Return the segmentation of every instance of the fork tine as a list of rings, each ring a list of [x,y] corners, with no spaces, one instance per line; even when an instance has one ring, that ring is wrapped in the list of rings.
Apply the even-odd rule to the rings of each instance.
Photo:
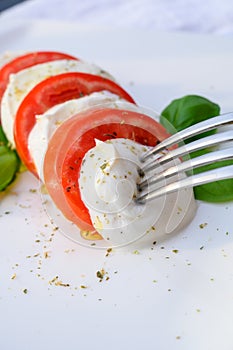
[[[144,193],[146,194],[141,193],[136,199],[136,203],[144,203],[145,201],[149,201],[162,196],[179,190],[196,186],[215,181],[233,178],[233,165],[229,165],[227,166],[207,171],[202,173],[187,177],[169,184],[165,186],[160,187],[150,191],[150,193]]]
[[[178,143],[183,140],[187,139],[191,137],[199,134],[203,132],[209,131],[215,129],[220,126],[223,126],[228,124],[233,123],[233,112],[229,112],[231,113],[226,113],[219,116],[214,117],[204,121],[196,124],[181,131],[164,140],[152,149],[145,153],[141,159],[141,162],[145,162],[149,157],[158,153],[172,146],[173,145]]]
[[[191,153],[198,150],[218,145],[227,141],[229,141],[233,140],[233,134],[232,130],[228,130],[230,131],[227,131],[208,136],[185,145],[177,148],[171,151],[170,151],[163,156],[146,164],[140,171],[143,173],[145,173],[155,169],[159,166],[164,164],[171,160],[175,160],[174,159]]]
[[[230,148],[218,150],[214,152],[210,152],[201,156],[194,158],[188,160],[172,166],[156,174],[151,176],[139,184],[138,187],[139,191],[142,191],[144,188],[157,183],[162,180],[165,180],[177,174],[206,165],[216,162],[220,161],[233,159],[233,147]]]

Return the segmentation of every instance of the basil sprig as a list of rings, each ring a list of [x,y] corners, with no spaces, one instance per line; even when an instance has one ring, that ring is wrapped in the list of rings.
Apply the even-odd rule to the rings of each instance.
[[[203,97],[195,95],[188,95],[171,102],[161,113],[160,121],[171,134],[184,129],[197,123],[220,114],[220,107],[215,103]],[[225,202],[233,200],[233,179],[228,179],[197,186],[194,189],[194,194],[196,199],[202,200],[208,202]],[[215,169],[227,165],[233,164],[233,160],[219,162],[199,168],[193,169],[193,173],[195,174],[212,169]],[[194,153],[189,156],[194,157],[202,154],[210,152],[211,150],[206,149]],[[210,132],[199,135],[194,138],[185,142],[190,142],[195,139],[199,139],[207,135],[215,132],[215,130]]]
[[[174,100],[162,111],[160,119],[160,123],[164,125],[164,126],[170,133],[174,133],[182,130],[197,123],[218,115],[220,114],[220,107],[216,104],[203,97],[196,95],[188,95],[181,98]],[[200,138],[200,134],[198,137]]]
[[[6,137],[2,129],[1,124],[0,126],[0,191],[1,191],[5,190],[8,185],[14,180],[16,173],[19,169],[20,161],[17,155],[17,153],[8,146],[8,142]]]

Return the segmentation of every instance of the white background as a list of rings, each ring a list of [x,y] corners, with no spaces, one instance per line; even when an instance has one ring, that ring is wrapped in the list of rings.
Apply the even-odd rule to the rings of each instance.
[[[99,349],[220,350],[232,350],[233,346],[233,231],[232,227],[233,204],[213,205],[199,203],[196,217],[189,227],[173,237],[168,238],[154,246],[135,250],[134,246],[114,251],[106,258],[106,251],[84,248],[67,239],[51,225],[42,205],[38,182],[29,174],[23,173],[9,190],[0,196],[0,348],[5,350],[76,349]],[[0,41],[1,50],[55,49],[72,53],[99,64],[114,74],[139,103],[160,111],[172,99],[188,93],[198,93],[218,102],[224,112],[232,110],[233,52],[231,2],[214,1],[196,2],[160,1],[100,2],[60,1],[42,1],[29,1],[1,14]],[[102,268],[111,279],[100,282],[95,273]],[[55,276],[68,287],[56,285],[54,281]]]

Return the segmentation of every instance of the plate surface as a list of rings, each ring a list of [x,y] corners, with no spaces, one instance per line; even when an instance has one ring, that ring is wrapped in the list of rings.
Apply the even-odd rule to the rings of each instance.
[[[43,201],[39,193],[40,185],[29,173],[20,175],[6,193],[0,193],[0,232],[1,236],[0,255],[0,349],[18,349],[66,348],[139,349],[193,349],[230,350],[233,346],[233,203],[214,205],[199,203],[197,213],[193,221],[185,230],[154,245],[138,250],[133,245],[110,252],[83,247],[74,243],[59,233],[55,225],[51,224],[44,210]],[[44,49],[65,51],[102,66],[114,75],[117,79],[134,97],[138,104],[160,111],[173,99],[188,94],[200,94],[220,104],[223,112],[232,111],[233,51],[233,40],[216,37],[136,31],[81,27],[75,24],[55,22],[16,22],[12,23],[1,21],[0,37],[1,51]]]

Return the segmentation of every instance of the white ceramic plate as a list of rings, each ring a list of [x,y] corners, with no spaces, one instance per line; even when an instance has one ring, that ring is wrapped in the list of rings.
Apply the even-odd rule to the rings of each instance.
[[[0,195],[0,233],[1,237],[0,254],[0,348],[5,350],[16,349],[93,349],[191,349],[231,350],[233,345],[232,327],[233,323],[233,203],[214,205],[198,203],[198,211],[194,220],[184,231],[157,244],[137,251],[133,245],[106,254],[106,250],[95,250],[77,245],[60,234],[50,222],[44,210],[39,191],[40,184],[28,173],[23,173],[7,192]],[[222,107],[222,112],[233,110],[232,95],[233,69],[233,39],[149,32],[80,27],[74,24],[54,22],[10,23],[1,21],[0,44],[1,51],[9,50],[54,49],[65,51],[101,65],[114,75],[118,80],[135,98],[139,104],[161,111],[172,99],[188,94],[199,94],[218,102]],[[97,274],[102,268],[106,272],[101,282]]]

